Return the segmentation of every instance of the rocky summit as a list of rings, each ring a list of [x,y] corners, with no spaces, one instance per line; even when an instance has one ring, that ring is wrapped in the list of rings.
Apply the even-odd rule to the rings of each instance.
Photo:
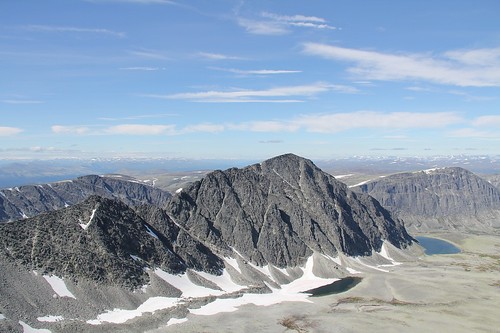
[[[173,197],[166,206],[170,216],[193,236],[221,249],[233,249],[257,265],[273,264],[279,267],[295,266],[301,263],[315,251],[332,256],[342,253],[352,256],[369,255],[374,251],[379,251],[385,239],[397,247],[405,247],[412,242],[401,221],[394,217],[369,195],[353,192],[344,184],[319,169],[311,161],[292,154],[285,154],[242,169],[233,168],[225,171],[214,171]]]
[[[499,189],[487,181],[467,170],[457,167],[446,167],[413,172],[400,173],[373,180],[353,188],[353,190],[371,195],[375,198],[386,208],[403,219],[409,230],[422,232],[444,230],[450,231],[455,230],[488,232],[500,229],[500,193]]]

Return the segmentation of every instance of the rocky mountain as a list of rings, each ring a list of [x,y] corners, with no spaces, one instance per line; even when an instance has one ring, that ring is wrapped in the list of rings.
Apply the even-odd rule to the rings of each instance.
[[[462,168],[451,167],[445,168],[432,169],[416,172],[400,173],[377,179],[358,186],[352,189],[360,192],[369,194],[378,200],[383,206],[403,219],[408,229],[414,231],[456,230],[483,231],[499,230],[500,226],[500,190],[489,182]]]
[[[51,211],[72,205],[80,202],[92,195],[97,195],[108,198],[116,198],[131,206],[137,206],[143,204],[150,204],[158,206],[163,206],[171,196],[169,193],[140,182],[132,178],[120,175],[110,176],[106,176],[88,175],[71,180],[41,185],[29,185],[5,189],[0,190],[0,222],[11,221],[31,217],[44,212]]]
[[[53,274],[77,281],[83,279],[90,280],[108,285],[115,285],[132,288],[140,287],[148,281],[148,275],[143,267],[159,267],[171,274],[180,274],[191,268],[216,273],[222,271],[223,263],[210,250],[184,232],[169,219],[168,215],[160,209],[150,206],[141,206],[138,213],[120,201],[95,196],[91,196],[83,202],[67,208],[39,215],[35,217],[0,225],[0,255],[6,258],[44,274]]]
[[[399,220],[395,218],[370,196],[353,192],[345,185],[319,169],[310,161],[288,153],[242,169],[236,168],[210,173],[202,180],[194,183],[170,200],[166,208],[173,219],[195,237],[219,248],[235,249],[245,257],[260,266],[270,263],[279,267],[295,266],[301,263],[315,251],[332,256],[344,253],[350,256],[367,255],[380,250],[383,239],[401,248],[411,244],[412,240]]]
[[[213,172],[177,193],[162,207],[152,205],[128,206],[121,200],[91,196],[79,203],[24,219],[0,224],[0,330],[8,331],[79,332],[134,332],[152,329],[186,318],[188,313],[211,314],[220,302],[227,304],[233,302],[240,305],[255,302],[256,295],[245,297],[248,293],[268,293],[267,301],[302,300],[308,296],[301,292],[331,283],[336,279],[366,271],[386,270],[398,261],[412,258],[413,240],[407,233],[401,221],[395,218],[369,195],[353,192],[345,185],[319,169],[311,161],[288,153],[245,168]]]

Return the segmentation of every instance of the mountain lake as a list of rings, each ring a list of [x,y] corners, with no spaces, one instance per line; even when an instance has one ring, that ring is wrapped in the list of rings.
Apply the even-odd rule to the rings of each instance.
[[[460,249],[451,243],[444,240],[430,237],[417,236],[416,238],[421,246],[425,248],[425,254],[429,255],[442,254],[454,254],[462,252]]]
[[[317,297],[341,293],[346,291],[354,287],[361,282],[362,278],[358,277],[345,277],[330,284],[326,285],[303,292],[306,293],[311,294],[311,297]]]

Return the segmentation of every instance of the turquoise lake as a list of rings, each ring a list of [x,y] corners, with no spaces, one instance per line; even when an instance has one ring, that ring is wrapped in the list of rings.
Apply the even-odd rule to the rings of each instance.
[[[421,246],[425,248],[425,254],[429,255],[442,254],[454,254],[462,252],[460,249],[451,243],[440,239],[429,237],[417,236],[419,237],[415,237],[418,241]]]

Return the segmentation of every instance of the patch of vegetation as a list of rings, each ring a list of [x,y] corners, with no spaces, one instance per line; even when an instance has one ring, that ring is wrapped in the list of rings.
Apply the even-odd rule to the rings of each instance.
[[[278,323],[286,328],[286,331],[291,330],[300,333],[305,333],[309,331],[307,330],[314,327],[313,323],[304,316],[292,315],[293,316],[288,316],[280,320],[279,321]]]

